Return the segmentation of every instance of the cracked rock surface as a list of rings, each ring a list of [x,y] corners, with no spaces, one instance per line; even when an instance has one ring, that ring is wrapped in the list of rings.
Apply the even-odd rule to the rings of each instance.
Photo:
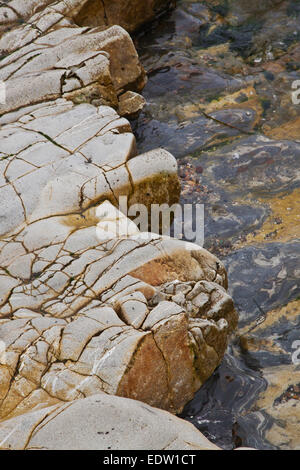
[[[122,114],[133,114],[140,109],[141,101],[138,94],[145,82],[145,76],[129,34],[119,26],[104,28],[79,27],[74,20],[97,3],[84,1],[32,2],[13,0],[0,8],[2,23],[0,77],[6,84],[6,103],[0,106],[0,408],[0,448],[57,448],[63,444],[52,440],[53,430],[69,434],[61,439],[65,448],[107,448],[106,433],[109,429],[96,429],[94,419],[97,414],[117,431],[112,438],[114,448],[130,447],[130,443],[124,442],[124,426],[128,435],[127,409],[131,408],[136,421],[131,423],[135,448],[142,448],[149,433],[152,448],[212,448],[208,441],[189,425],[161,411],[151,411],[150,405],[178,413],[220,363],[226,348],[228,336],[236,326],[237,316],[231,297],[227,293],[227,278],[224,266],[217,258],[199,246],[156,234],[140,232],[136,225],[115,209],[121,196],[128,197],[128,205],[142,203],[146,205],[178,202],[180,189],[176,161],[166,150],[158,149],[137,156],[135,139],[128,121],[119,115],[119,101],[126,109]],[[87,436],[79,443],[71,437],[84,423]],[[130,229],[117,236],[110,229],[116,223],[128,225]],[[162,428],[160,437],[155,426],[159,418]],[[124,398],[133,398],[149,405],[128,400],[124,406]],[[146,423],[141,435],[137,430],[141,422]],[[148,2],[149,8],[166,2]],[[174,422],[174,431],[169,429],[169,422]]]
[[[0,439],[3,449],[32,450],[63,450],[67,448],[71,450],[106,450],[112,448],[116,450],[142,450],[146,449],[157,450],[174,450],[178,449],[187,450],[218,450],[217,446],[211,443],[189,423],[173,416],[170,414],[139,402],[118,397],[112,397],[99,393],[91,397],[73,401],[67,404],[56,405],[29,413],[7,421],[0,426]],[[130,422],[127,415],[131,417]],[[59,435],[60,439],[55,438]]]
[[[117,24],[132,32],[139,28],[145,23],[153,20],[155,16],[164,12],[174,5],[174,0],[143,0],[143,3],[139,0],[66,0],[53,2],[53,0],[31,0],[30,2],[26,0],[7,0],[1,9],[0,19],[1,21],[1,30],[5,31],[17,26],[25,22],[29,24],[36,19],[35,14],[58,12],[75,21],[76,24],[92,27],[98,26],[103,27],[111,26]]]

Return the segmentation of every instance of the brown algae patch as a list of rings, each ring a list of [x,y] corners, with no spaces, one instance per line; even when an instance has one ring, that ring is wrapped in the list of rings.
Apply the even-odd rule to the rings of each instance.
[[[243,245],[258,243],[264,242],[263,243],[276,241],[287,242],[293,239],[297,239],[299,237],[300,229],[300,213],[299,209],[300,193],[300,188],[297,188],[291,193],[276,197],[271,199],[259,198],[258,201],[264,204],[268,204],[272,213],[264,223],[260,230],[247,235],[246,241]]]
[[[285,319],[291,322],[296,321],[300,315],[300,298],[298,298],[281,307],[279,307],[270,311],[266,313],[266,318],[262,324],[258,324],[255,326],[256,322],[253,322],[245,327],[239,331],[239,336],[247,335],[249,331],[257,333],[267,329],[269,327],[271,327],[279,322],[284,319]]]
[[[297,117],[297,118],[282,125],[278,127],[272,128],[265,126],[263,128],[265,135],[273,139],[280,140],[293,140],[300,141],[300,117]]]
[[[202,114],[203,112],[207,114],[226,109],[253,109],[256,113],[256,118],[252,125],[254,127],[258,125],[264,112],[260,98],[258,96],[254,87],[250,86],[231,94],[214,99],[208,103],[207,103],[200,99],[198,103],[189,103],[177,105],[174,113],[177,117],[179,121],[183,121],[195,118]]]
[[[300,372],[294,364],[271,367],[264,370],[264,377],[268,383],[268,388],[262,394],[255,406],[258,409],[263,410],[269,414],[274,420],[274,425],[266,432],[266,439],[274,445],[284,449],[299,449],[300,443],[300,433],[299,429],[300,419],[299,393],[287,393],[289,390],[298,389],[300,381]]]

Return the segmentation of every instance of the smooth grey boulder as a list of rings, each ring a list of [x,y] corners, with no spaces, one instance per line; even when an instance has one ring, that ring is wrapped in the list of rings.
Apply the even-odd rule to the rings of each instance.
[[[211,443],[191,424],[168,413],[137,401],[111,396],[102,393],[87,398],[33,412],[12,419],[0,424],[0,449],[51,450],[194,450],[218,450],[218,447]]]

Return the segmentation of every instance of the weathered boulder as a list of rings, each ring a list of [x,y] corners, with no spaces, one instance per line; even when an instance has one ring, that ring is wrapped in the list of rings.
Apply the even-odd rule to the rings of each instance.
[[[133,118],[137,116],[139,112],[143,109],[146,103],[145,99],[139,94],[131,91],[127,91],[127,92],[121,95],[119,99],[119,114],[124,117]]]
[[[81,3],[85,3],[82,8],[75,17],[75,21],[80,25],[107,26],[118,24],[125,28],[127,31],[132,32],[141,27],[143,24],[152,20],[158,15],[174,5],[174,0],[145,0],[142,2],[139,0],[89,0]]]
[[[151,204],[178,203],[180,191],[176,159],[165,150],[157,149],[137,156],[136,143],[129,123],[112,108],[121,109],[125,115],[132,115],[140,108],[142,101],[137,94],[145,82],[145,75],[130,37],[120,26],[93,29],[77,26],[74,21],[87,1],[27,3],[15,0],[3,6],[3,31],[9,23],[11,29],[3,33],[0,42],[3,57],[0,67],[0,79],[6,82],[6,103],[0,107],[0,305],[0,447],[18,448],[44,446],[28,439],[38,422],[59,412],[67,423],[70,409],[77,413],[76,400],[90,397],[78,406],[93,418],[93,406],[98,407],[95,396],[102,394],[100,400],[124,403],[104,394],[133,398],[176,413],[180,411],[222,360],[229,336],[238,321],[232,300],[227,293],[227,278],[224,266],[218,259],[199,246],[156,234],[140,232],[137,226],[117,209],[120,197],[126,197],[127,206],[142,202],[148,209]],[[177,440],[180,426],[172,438],[165,432],[166,446]],[[12,424],[21,429],[21,434],[6,433]],[[194,446],[201,447],[203,440],[198,433]],[[142,416],[141,405],[133,404],[133,408]],[[149,6],[162,5],[169,2],[149,2]],[[66,427],[51,419],[52,425]],[[79,414],[75,429],[82,422]],[[91,440],[91,445],[106,446]],[[105,420],[113,419],[108,411]],[[185,445],[183,439],[174,446]],[[144,446],[142,437],[137,446]],[[118,437],[113,444],[118,447]]]
[[[4,418],[28,411],[41,402],[46,406],[58,400],[68,401],[103,391],[137,399],[175,412],[179,411],[220,362],[226,348],[228,335],[236,325],[236,315],[231,298],[226,294],[227,281],[224,267],[215,257],[196,245],[153,234],[140,234],[138,229],[123,237],[103,236],[104,225],[120,217],[112,210],[112,216],[104,216],[97,208],[105,201],[108,212],[111,204],[117,205],[119,196],[128,196],[128,205],[139,200],[146,204],[177,201],[179,192],[176,161],[168,152],[159,150],[135,157],[135,142],[128,123],[110,108],[84,104],[77,106],[63,99],[38,106],[12,123],[4,125],[1,130],[3,183],[1,187],[2,208],[0,254],[1,273],[0,338],[6,345],[6,361],[1,368],[1,406],[0,417]]]
[[[143,202],[149,204],[166,200],[171,203],[179,201],[179,186],[176,161],[168,152],[158,150],[143,155],[136,159],[136,144],[128,121],[119,117],[113,109],[105,106],[97,107],[87,104],[76,106],[70,101],[57,100],[21,110],[17,121],[3,126],[1,130],[0,191],[3,203],[1,210],[1,235],[9,233],[23,223],[29,224],[26,237],[31,239],[42,234],[39,224],[45,224],[46,218],[65,215],[64,227],[75,225],[93,224],[93,207],[102,200],[108,199],[117,204],[120,195],[128,196],[128,203],[143,198]],[[148,179],[150,181],[146,199],[141,193]],[[90,209],[83,219],[78,212]],[[52,234],[44,232],[50,243]],[[39,246],[31,242],[30,248]],[[8,119],[7,115],[1,119]]]
[[[139,28],[144,24],[152,20],[158,15],[166,11],[174,5],[175,0],[145,0],[142,2],[139,0],[74,0],[53,2],[53,0],[34,0],[29,2],[24,0],[9,0],[1,7],[0,14],[0,32],[15,28],[19,25],[28,22],[27,28],[27,32],[32,30],[29,19],[36,18],[40,19],[44,12],[48,15],[54,13],[56,14],[55,22],[60,21],[59,15],[62,14],[66,17],[72,19],[80,26],[99,27],[105,28],[109,26],[118,25],[124,27],[127,31],[132,32]],[[37,27],[43,26],[44,21],[40,21]],[[50,16],[48,16],[45,22],[49,21]]]
[[[0,69],[0,80],[4,81],[6,86],[6,102],[0,106],[0,115],[42,102],[57,99],[63,97],[77,104],[88,102],[97,105],[108,105],[118,108],[118,95],[129,89],[140,91],[145,83],[145,73],[140,63],[133,43],[127,32],[118,26],[113,27],[100,31],[96,29],[80,28],[70,20],[66,21],[63,13],[56,13],[49,7],[50,12],[44,11],[35,15],[28,26],[16,28],[3,35],[0,40],[0,53],[3,57]],[[24,29],[30,26],[31,30],[25,33]]]
[[[0,448],[10,450],[109,450],[157,450],[161,449],[172,450],[218,450],[218,447],[211,443],[191,424],[163,411],[149,406],[140,402],[99,393],[92,397],[73,401],[67,404],[59,404],[40,410],[36,410],[0,424]]]

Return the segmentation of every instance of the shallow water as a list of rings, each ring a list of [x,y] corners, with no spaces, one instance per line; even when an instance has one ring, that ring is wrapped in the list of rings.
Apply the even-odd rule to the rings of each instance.
[[[281,448],[300,449],[300,366],[292,360],[294,342],[300,339],[299,195],[300,177],[299,167],[300,149],[300,105],[292,104],[291,93],[293,80],[300,79],[299,65],[300,1],[278,1],[264,11],[260,10],[260,2],[253,2],[252,11],[245,11],[246,1],[236,2],[215,1],[213,9],[206,8],[205,2],[182,0],[173,12],[163,17],[135,40],[142,61],[150,78],[144,92],[148,105],[133,125],[137,137],[139,152],[146,151],[156,146],[164,147],[177,157],[182,184],[182,202],[205,203],[205,246],[224,261],[228,270],[230,291],[240,315],[239,329],[230,346],[222,364],[185,409],[183,415],[215,443],[228,450],[244,444],[263,449]]]

